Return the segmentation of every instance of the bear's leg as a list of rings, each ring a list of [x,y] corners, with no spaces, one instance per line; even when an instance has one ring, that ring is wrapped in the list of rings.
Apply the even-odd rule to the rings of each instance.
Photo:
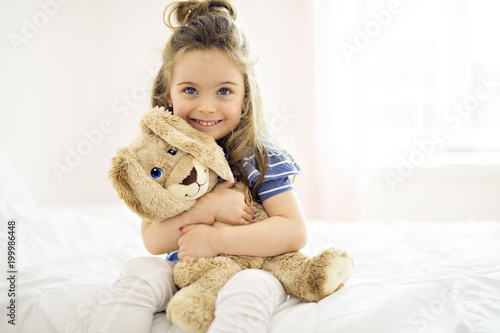
[[[218,292],[232,276],[241,270],[239,266],[227,257],[216,257],[214,258],[203,258],[191,263],[178,263],[174,271],[174,279],[176,284],[182,288],[171,299],[167,307],[167,319],[175,326],[187,333],[206,332],[214,317],[215,303]],[[196,280],[192,278],[196,276]]]
[[[280,280],[288,294],[298,298],[306,302],[316,302],[331,294],[342,287],[344,282],[349,278],[353,267],[352,259],[346,252],[330,248],[324,251],[320,254],[311,258],[299,252],[294,252],[268,258],[265,262],[262,269],[267,271],[275,275]]]

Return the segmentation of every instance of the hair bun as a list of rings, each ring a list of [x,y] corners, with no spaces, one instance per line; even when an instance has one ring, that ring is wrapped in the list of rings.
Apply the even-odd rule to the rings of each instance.
[[[199,16],[202,16],[211,13],[224,15],[236,20],[237,14],[236,8],[231,0],[189,0],[185,1],[177,1],[172,3],[165,8],[163,15],[164,22],[166,26],[173,30],[180,26],[187,24]],[[172,21],[172,17],[174,17],[177,24],[175,26]],[[167,20],[165,20],[165,14],[168,10]]]

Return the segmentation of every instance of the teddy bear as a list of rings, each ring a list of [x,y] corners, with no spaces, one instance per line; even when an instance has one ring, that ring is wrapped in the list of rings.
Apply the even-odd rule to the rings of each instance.
[[[145,114],[140,121],[141,133],[128,147],[118,149],[116,155],[112,159],[109,178],[115,190],[128,207],[140,217],[152,223],[170,218],[192,207],[198,198],[212,190],[220,180],[234,179],[222,148],[212,138],[194,129],[184,120],[171,114],[163,108],[156,107]],[[229,279],[238,272],[245,269],[262,269],[276,276],[289,295],[296,297],[305,302],[317,302],[341,288],[349,277],[353,266],[352,259],[346,251],[330,248],[311,258],[300,252],[294,252],[268,257],[221,255],[211,258],[203,258],[188,262],[178,262],[174,268],[174,282],[180,289],[169,302],[166,311],[167,319],[175,326],[186,332],[205,332],[214,318],[215,302],[218,292]],[[253,202],[252,210],[256,213],[254,223],[265,220],[268,216],[261,203]],[[231,188],[248,196],[248,189],[239,181]],[[219,222],[214,222],[213,227],[236,227]]]

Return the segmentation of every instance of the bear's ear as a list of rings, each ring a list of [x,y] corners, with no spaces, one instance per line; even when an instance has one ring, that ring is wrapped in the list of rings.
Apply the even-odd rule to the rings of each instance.
[[[108,172],[108,177],[112,185],[118,194],[119,197],[126,203],[129,208],[141,217],[145,217],[146,213],[140,201],[137,197],[136,192],[132,189],[129,181],[130,177],[129,173],[133,167],[133,165],[127,148],[121,148],[117,150],[117,155],[111,159],[111,166]]]
[[[191,155],[211,169],[220,177],[225,180],[232,180],[233,176],[224,154],[223,149],[217,144],[213,138],[195,129],[182,119],[173,115],[161,108],[154,108],[141,119],[141,128],[143,133],[153,133],[155,134],[171,145]]]

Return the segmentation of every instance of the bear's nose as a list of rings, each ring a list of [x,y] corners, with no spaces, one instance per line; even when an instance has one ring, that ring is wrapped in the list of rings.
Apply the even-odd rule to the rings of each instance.
[[[186,185],[187,186],[196,182],[197,180],[197,172],[195,168],[193,167],[190,173],[181,183],[182,185]]]

